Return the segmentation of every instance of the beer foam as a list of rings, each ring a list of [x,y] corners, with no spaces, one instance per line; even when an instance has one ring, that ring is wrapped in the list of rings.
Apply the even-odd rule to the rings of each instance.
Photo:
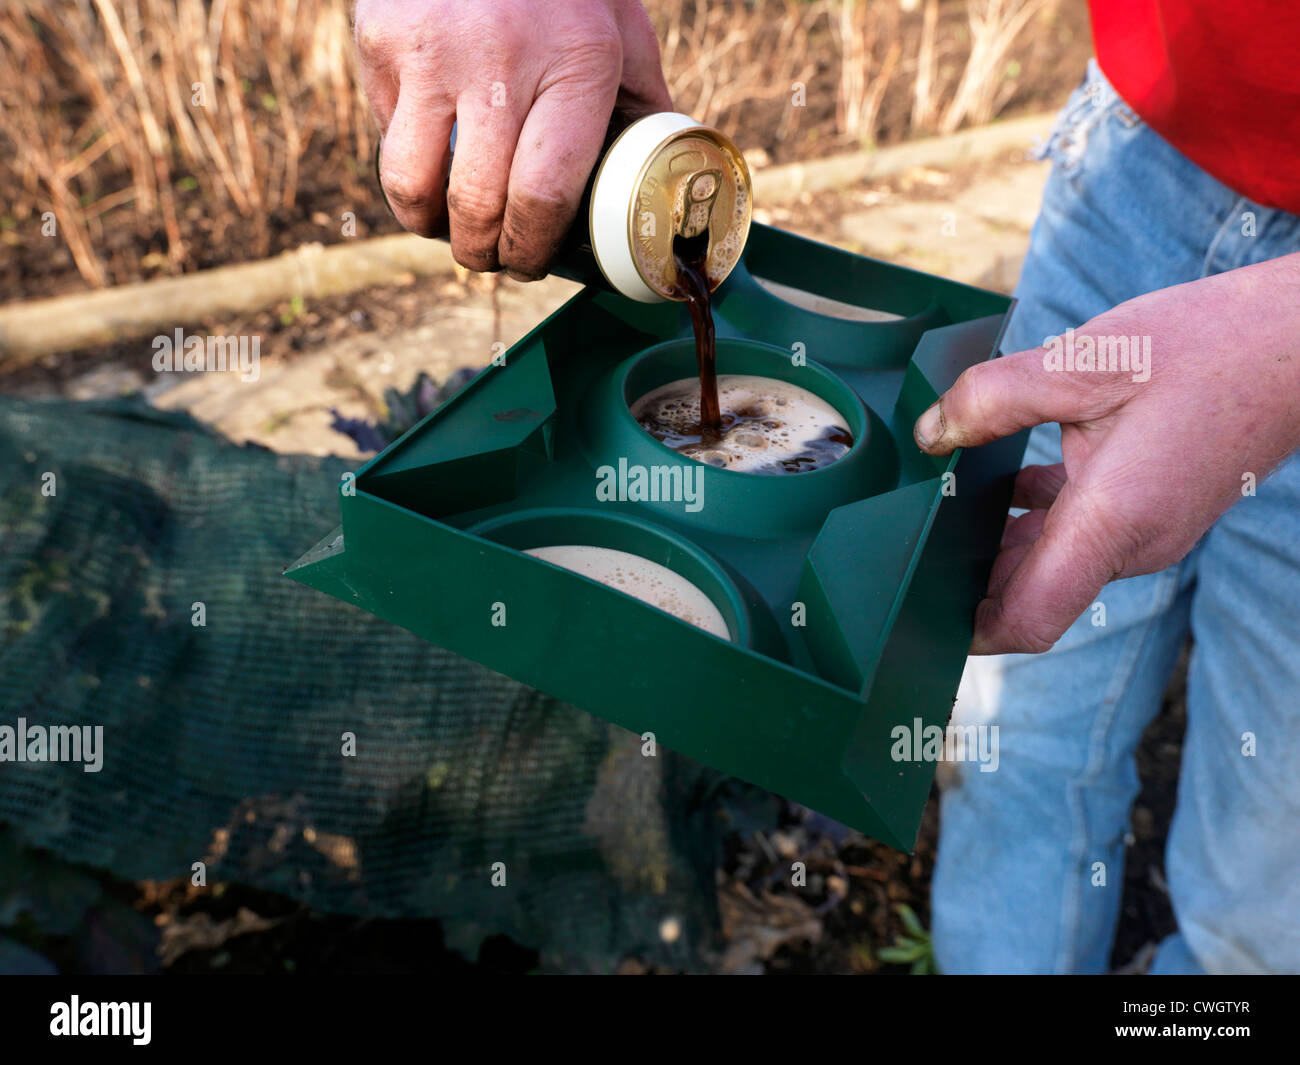
[[[697,378],[685,378],[665,384],[634,401],[630,411],[645,430],[671,448],[696,461],[733,471],[772,474],[800,472],[825,467],[843,456],[853,444],[845,419],[830,403],[810,391],[786,381],[752,375],[719,375],[717,380],[723,432],[719,438],[704,440],[700,427],[700,385]]]
[[[723,616],[711,599],[694,584],[672,570],[642,557],[623,551],[586,545],[561,545],[527,549],[525,553],[605,584],[673,615],[723,639],[732,639]]]

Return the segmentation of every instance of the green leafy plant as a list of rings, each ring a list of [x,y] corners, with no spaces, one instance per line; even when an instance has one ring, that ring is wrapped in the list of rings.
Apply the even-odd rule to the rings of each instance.
[[[299,318],[305,311],[305,305],[301,295],[293,295],[289,301],[287,310],[281,312],[280,317],[281,324],[287,327]]]
[[[936,975],[939,971],[935,960],[930,934],[910,907],[900,903],[894,907],[908,934],[896,936],[892,944],[879,950],[876,955],[878,960],[890,963],[909,965],[911,975]]]

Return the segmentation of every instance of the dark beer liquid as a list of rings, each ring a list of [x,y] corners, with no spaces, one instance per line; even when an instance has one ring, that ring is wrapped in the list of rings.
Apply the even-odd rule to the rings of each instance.
[[[653,437],[679,453],[709,465],[726,466],[718,451],[722,437],[707,438],[694,418],[686,419],[676,403],[668,403],[659,412],[642,414],[638,422]],[[805,440],[797,454],[776,457],[768,463],[747,471],[757,474],[779,474],[805,472],[828,466],[846,454],[853,444],[852,434],[842,426],[827,426],[818,437]],[[722,433],[733,446],[763,449],[767,431],[779,430],[782,424],[770,413],[751,403],[728,410],[722,416]]]
[[[711,307],[711,289],[706,271],[709,235],[707,231],[693,238],[675,237],[673,243],[674,260],[677,270],[677,289],[687,305],[692,321],[696,344],[696,353],[701,390],[700,417],[701,437],[706,441],[719,439],[723,430],[717,385],[715,332]]]
[[[708,232],[693,238],[676,237],[672,246],[677,273],[677,294],[687,305],[693,324],[700,386],[700,420],[685,419],[675,403],[659,413],[648,413],[640,417],[640,424],[651,435],[677,452],[711,465],[725,464],[716,451],[725,436],[739,446],[748,446],[746,437],[752,437],[756,447],[763,447],[764,430],[777,430],[781,424],[772,420],[772,415],[753,405],[723,412],[720,407],[716,367],[716,339],[711,307],[711,287],[705,270],[708,248]],[[853,446],[853,437],[845,427],[828,427],[819,438],[808,440],[798,454],[779,458],[752,472],[776,474],[805,472],[827,466],[840,458]]]

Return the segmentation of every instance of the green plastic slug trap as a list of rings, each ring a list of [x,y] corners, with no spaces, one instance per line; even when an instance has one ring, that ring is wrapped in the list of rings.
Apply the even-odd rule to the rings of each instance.
[[[848,253],[755,224],[741,262],[714,295],[718,374],[755,374],[792,382],[831,402],[846,418],[855,442],[845,457],[821,469],[789,475],[743,473],[690,462],[646,433],[631,416],[628,403],[663,383],[697,374],[691,326],[683,304],[639,304],[613,293],[584,289],[441,407],[358,471],[340,493],[341,525],[287,570],[288,575],[412,631],[417,635],[718,769],[765,787],[903,850],[913,845],[936,766],[932,761],[897,761],[896,727],[946,726],[1024,448],[1025,434],[939,461],[918,451],[911,437],[914,420],[966,367],[994,356],[1012,302],[1003,296]],[[604,584],[524,553],[530,547],[576,544],[625,550],[673,570],[705,593],[723,615],[732,639],[721,638]],[[864,321],[814,312],[779,295],[781,285],[815,291],[817,297],[889,312],[889,320]],[[696,467],[698,494],[634,489],[625,471]]]

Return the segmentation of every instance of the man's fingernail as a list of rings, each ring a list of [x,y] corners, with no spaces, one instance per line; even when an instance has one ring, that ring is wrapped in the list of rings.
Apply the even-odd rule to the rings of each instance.
[[[528,283],[540,280],[547,276],[546,271],[538,272],[527,272],[511,268],[506,268],[505,273],[513,280],[523,283]]]
[[[928,448],[936,444],[943,434],[943,421],[940,401],[936,402],[924,412],[917,422],[914,428],[914,435],[918,444],[924,448]]]

